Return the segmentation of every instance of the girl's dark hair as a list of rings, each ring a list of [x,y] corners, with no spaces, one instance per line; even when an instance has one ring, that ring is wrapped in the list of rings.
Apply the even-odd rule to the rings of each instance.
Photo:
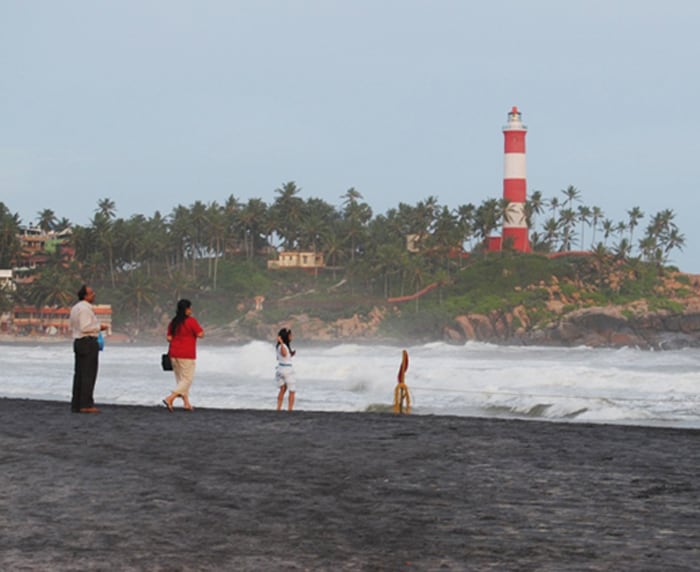
[[[176,335],[178,329],[185,321],[187,317],[186,313],[185,313],[187,309],[191,308],[191,302],[186,299],[182,299],[177,302],[176,315],[172,320],[169,327],[170,335]]]
[[[278,336],[287,347],[294,356],[294,353],[290,345],[290,341],[289,337],[291,333],[291,329],[283,328],[278,332]],[[279,346],[279,340],[276,345]]]

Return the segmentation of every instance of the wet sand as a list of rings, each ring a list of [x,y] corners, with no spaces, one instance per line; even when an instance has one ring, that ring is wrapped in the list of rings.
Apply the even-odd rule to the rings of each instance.
[[[700,569],[700,431],[692,430],[494,420],[439,416],[394,416],[390,414],[205,410],[169,413],[163,408],[104,406],[100,415],[71,414],[67,403],[0,399],[0,570],[233,570],[237,571],[400,570],[549,571],[580,570],[687,571]]]

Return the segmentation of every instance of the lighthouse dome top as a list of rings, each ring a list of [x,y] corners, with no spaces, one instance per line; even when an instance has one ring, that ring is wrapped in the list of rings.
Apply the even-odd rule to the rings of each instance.
[[[513,106],[511,110],[508,114],[508,124],[502,130],[507,131],[517,130],[522,131],[527,130],[527,128],[522,122],[522,115],[517,106]]]

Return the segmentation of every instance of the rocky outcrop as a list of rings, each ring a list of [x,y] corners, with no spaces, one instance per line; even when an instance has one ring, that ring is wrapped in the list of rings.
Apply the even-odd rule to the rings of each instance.
[[[676,349],[686,347],[700,347],[700,311],[692,309],[680,314],[663,311],[626,316],[619,307],[597,307],[576,310],[561,316],[546,326],[533,328],[521,327],[516,329],[512,328],[513,316],[491,315],[470,315],[460,316],[445,330],[444,339],[453,342],[474,341],[531,345],[546,345],[569,346],[583,345],[593,347],[637,347],[647,349]]]
[[[667,275],[657,289],[657,295],[681,310],[675,311],[650,309],[647,300],[639,299],[623,306],[581,307],[587,295],[586,284],[574,284],[576,289],[567,288],[565,293],[559,280],[555,276],[547,283],[543,282],[530,287],[546,293],[545,308],[551,319],[544,325],[540,316],[539,326],[522,305],[510,311],[493,312],[487,315],[471,314],[460,316],[444,329],[443,340],[458,343],[470,340],[486,342],[511,344],[608,347],[635,347],[651,349],[672,349],[688,347],[700,347],[700,276],[678,273]],[[614,274],[609,277],[610,284],[615,283]]]
[[[330,341],[366,341],[376,339],[379,327],[387,312],[385,308],[374,307],[365,317],[358,314],[330,322],[326,322],[317,317],[313,317],[306,314],[293,315],[282,322],[276,323],[267,323],[259,320],[257,313],[249,313],[242,322],[233,323],[227,328],[221,328],[214,335],[233,341],[244,341],[250,339],[263,339],[274,340],[280,328],[285,327],[291,328],[298,340],[317,341],[323,342]]]
[[[544,326],[533,325],[533,320],[524,307],[518,307],[510,311],[496,311],[489,314],[467,314],[458,316],[442,329],[442,340],[450,343],[461,344],[471,341],[509,345],[616,347],[636,347],[646,349],[676,349],[688,347],[700,347],[700,306],[688,306],[681,314],[665,311],[650,312],[644,303],[637,302],[625,308],[614,306],[584,308],[568,312],[555,313],[553,319]],[[250,314],[241,320],[224,327],[211,328],[206,331],[208,339],[226,342],[245,342],[253,339],[274,340],[280,327],[289,327],[294,330],[296,339],[317,342],[360,342],[395,341],[382,336],[380,326],[391,310],[376,306],[368,315],[355,314],[350,317],[329,322],[304,314],[294,315],[280,323],[265,323],[255,314]]]
[[[665,311],[651,312],[637,302],[635,306],[623,308],[615,306],[585,308],[556,314],[554,319],[544,326],[533,325],[532,320],[525,308],[519,306],[511,311],[496,311],[489,314],[465,314],[457,317],[443,328],[441,340],[460,345],[468,341],[513,345],[616,347],[636,347],[646,349],[677,349],[687,347],[700,347],[700,307],[687,308],[682,314]],[[230,342],[240,342],[255,339],[274,340],[280,327],[290,327],[298,340],[321,342],[355,341],[360,342],[392,341],[381,337],[380,327],[389,312],[387,308],[376,307],[366,316],[359,314],[329,322],[304,314],[294,315],[281,323],[267,323],[259,320],[256,315],[250,314],[242,321],[208,332],[208,337]]]

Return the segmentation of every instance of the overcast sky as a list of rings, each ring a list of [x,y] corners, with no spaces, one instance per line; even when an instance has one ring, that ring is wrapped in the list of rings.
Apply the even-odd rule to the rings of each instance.
[[[627,220],[627,211],[638,205],[646,215],[636,233],[640,236],[651,214],[672,208],[687,246],[671,258],[683,271],[700,273],[700,226],[693,213],[698,211],[700,73],[698,69],[700,4],[697,0],[492,0],[487,2],[442,0],[227,0],[127,0],[111,1],[0,0],[0,200],[27,222],[36,221],[38,211],[48,208],[78,224],[88,224],[101,197],[115,200],[118,216],[166,214],[176,205],[259,197],[270,203],[283,182],[295,181],[304,199],[317,196],[338,207],[347,188],[355,187],[378,215],[402,202],[413,204],[432,195],[449,208],[502,196],[504,126],[511,106],[518,105],[528,128],[527,149],[528,191],[564,198],[561,190],[572,184],[580,190],[583,204],[600,207],[613,221]]]

